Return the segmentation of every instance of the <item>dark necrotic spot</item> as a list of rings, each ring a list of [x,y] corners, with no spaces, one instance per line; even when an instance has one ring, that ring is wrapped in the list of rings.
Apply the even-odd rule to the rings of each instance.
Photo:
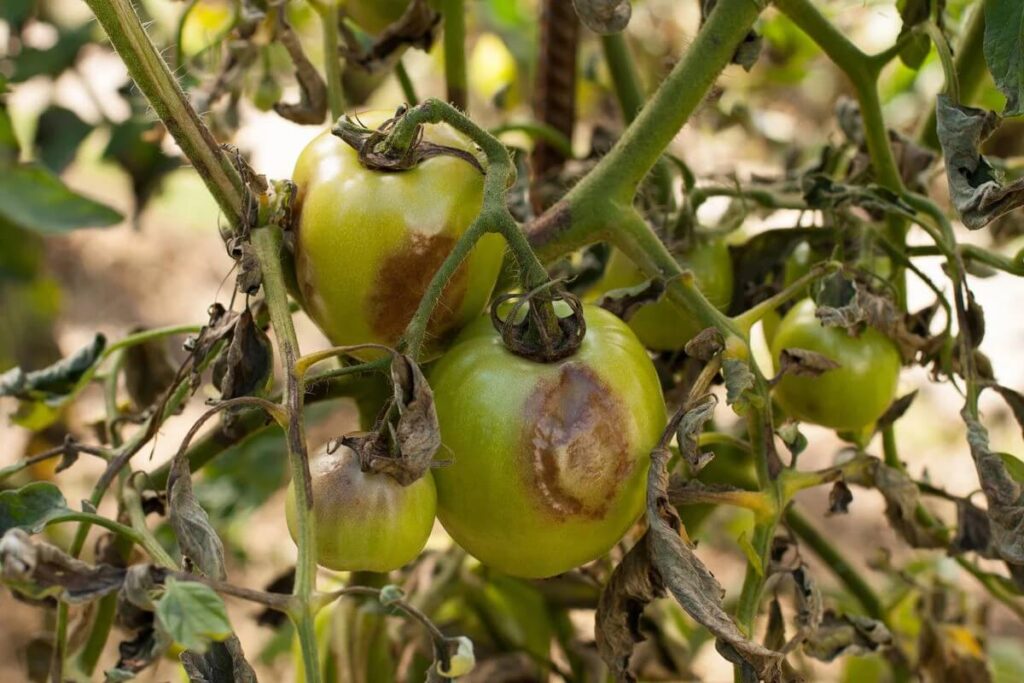
[[[563,364],[557,377],[538,386],[526,404],[521,470],[540,507],[554,518],[580,517],[594,519],[602,518],[635,465],[627,429],[627,411],[610,387],[587,366],[571,362]]]
[[[398,251],[385,259],[378,273],[374,287],[368,298],[367,309],[373,330],[382,338],[394,343],[399,338],[418,307],[420,301],[432,278],[454,246],[456,237],[447,234],[427,235],[413,234]],[[457,316],[466,291],[467,267],[465,261],[449,282],[431,317],[428,328],[431,335],[441,335],[451,327]]]

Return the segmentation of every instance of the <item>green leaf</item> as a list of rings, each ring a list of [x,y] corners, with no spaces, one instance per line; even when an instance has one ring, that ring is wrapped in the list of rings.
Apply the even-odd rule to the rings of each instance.
[[[1019,483],[1024,484],[1024,462],[1009,453],[1001,452],[995,453],[1002,460],[1006,470],[1009,473],[1010,477]]]
[[[41,49],[30,47],[23,48],[14,62],[14,68],[10,78],[11,83],[23,82],[37,76],[47,76],[55,78],[74,65],[82,48],[91,41],[93,24],[89,22],[71,29],[61,30],[57,39],[51,48]]]
[[[13,164],[17,161],[19,153],[19,146],[7,108],[0,102],[0,166],[5,166],[9,164]]]
[[[39,118],[36,134],[37,157],[43,165],[56,174],[64,170],[74,158],[80,144],[91,131],[92,127],[71,110],[58,106],[51,106]]]
[[[903,24],[900,34],[901,37],[915,26],[928,20],[930,12],[930,0],[898,0],[897,4]],[[931,49],[931,42],[928,36],[924,34],[919,34],[911,39],[901,51],[899,56],[902,62],[909,68],[918,70]]]
[[[24,165],[2,170],[4,180],[0,185],[0,217],[26,229],[43,234],[57,234],[84,227],[100,227],[115,224],[122,220],[121,214],[107,206],[73,192],[58,178],[41,166]]]
[[[20,33],[21,28],[33,13],[36,5],[35,0],[4,0],[0,5],[0,19],[7,23],[11,26],[15,33]]]
[[[223,601],[217,593],[204,584],[188,581],[178,581],[169,577],[165,583],[163,594],[156,603],[156,615],[163,629],[173,638],[175,642],[189,650],[201,653],[206,651],[211,641],[223,641],[233,633]]]
[[[1024,4],[1019,0],[986,0],[984,4],[985,18],[984,53],[987,64],[996,84],[1007,98],[1003,116],[1016,116],[1024,114]]]
[[[49,521],[70,512],[65,499],[58,487],[48,482],[34,482],[19,489],[0,492],[0,538],[11,528],[20,528],[30,533],[39,533]]]

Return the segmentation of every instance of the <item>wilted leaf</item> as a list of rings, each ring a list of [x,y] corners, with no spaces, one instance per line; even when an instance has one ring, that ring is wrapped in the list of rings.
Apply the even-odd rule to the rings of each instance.
[[[35,541],[21,528],[11,528],[0,539],[0,564],[2,581],[11,588],[35,599],[51,596],[69,603],[81,603],[91,601],[118,590],[124,581],[125,569],[103,564],[94,566],[71,557],[55,546],[41,541]]]
[[[957,525],[955,537],[950,547],[950,553],[958,553],[976,551],[985,556],[990,556],[991,535],[991,529],[987,513],[965,499],[956,500],[957,508]]]
[[[51,520],[72,512],[67,506],[66,500],[57,486],[48,482],[33,482],[15,490],[0,491],[0,536],[12,529],[17,528],[32,534],[40,532]]]
[[[852,285],[854,294],[845,304],[837,307],[831,306],[819,306],[816,310],[816,316],[824,326],[845,327],[849,333],[858,333],[862,325],[868,324],[880,331],[896,345],[904,362],[909,362],[915,358],[918,352],[926,347],[928,340],[911,330],[909,317],[889,299],[876,294],[856,280]]]
[[[910,217],[914,215],[914,209],[909,205],[895,192],[876,184],[862,185],[845,184],[835,180],[824,173],[810,173],[801,178],[803,196],[809,207],[824,210],[834,210],[854,206],[876,214],[894,214]]]
[[[725,347],[724,339],[721,332],[716,328],[706,328],[697,333],[691,340],[686,343],[684,350],[687,355],[698,360],[706,362],[723,351]]]
[[[713,453],[701,453],[699,449],[699,437],[706,423],[712,419],[718,399],[710,395],[688,411],[679,422],[676,432],[677,441],[681,454],[688,464],[692,475],[696,475],[714,457]]]
[[[1011,475],[1003,458],[990,450],[987,430],[978,421],[971,417],[965,407],[962,416],[967,426],[967,438],[981,485],[988,503],[988,516],[991,522],[994,547],[999,556],[1007,562],[1016,565],[1024,565],[1024,486]]]
[[[257,683],[256,674],[245,658],[240,641],[236,635],[232,634],[222,642],[213,642],[204,654],[188,651],[181,653],[180,659],[191,683]]]
[[[723,360],[722,367],[727,393],[726,403],[732,405],[742,400],[748,400],[750,390],[755,386],[755,378],[746,363],[741,360],[728,358]]]
[[[627,27],[631,16],[631,5],[629,0],[573,0],[573,5],[582,24],[592,31],[600,35],[619,33]]]
[[[173,460],[167,484],[169,516],[170,523],[178,540],[183,555],[191,559],[195,565],[204,575],[216,579],[221,579],[225,577],[224,556],[224,549],[221,541],[210,523],[209,518],[194,496],[188,460],[185,452],[179,452]]]
[[[300,91],[300,101],[296,103],[287,103],[280,101],[274,104],[273,108],[280,116],[296,123],[308,125],[318,125],[323,123],[327,113],[328,96],[326,83],[306,55],[296,34],[283,15],[279,15],[276,40],[287,50],[295,68],[295,75]]]
[[[761,54],[763,45],[763,39],[755,30],[751,29],[737,47],[730,62],[741,66],[747,73],[753,68]],[[701,27],[717,4],[717,0],[701,0]]]
[[[155,613],[162,628],[179,644],[191,651],[201,653],[206,651],[212,642],[224,641],[233,634],[223,601],[217,593],[204,584],[188,581],[180,581],[167,577],[164,586],[164,593],[156,603]]]
[[[1024,31],[1020,30],[1024,22],[1024,5],[1016,0],[988,0],[984,3],[985,19],[984,53],[987,64],[996,84],[1007,98],[1007,102],[1003,116],[1016,116],[1024,114]]]
[[[779,372],[774,381],[776,381],[786,374],[805,377],[817,377],[829,371],[841,367],[839,363],[818,352],[797,348],[785,348],[781,350]]]
[[[938,548],[944,545],[936,535],[917,521],[916,511],[920,501],[920,492],[914,481],[906,473],[887,465],[875,458],[869,458],[868,466],[848,475],[847,480],[852,483],[871,488],[875,488],[882,494],[886,504],[885,514],[890,524],[912,548]]]
[[[877,650],[892,643],[892,635],[882,622],[865,617],[854,615],[838,615],[828,609],[824,614],[818,627],[808,634],[803,646],[804,652],[810,656],[828,663],[841,656],[850,655],[863,655]]]
[[[384,412],[384,417],[372,432],[351,434],[343,437],[340,442],[358,454],[362,470],[388,474],[403,485],[409,485],[429,470],[434,456],[442,443],[432,391],[423,373],[413,360],[407,356],[395,353],[391,362],[392,397]],[[397,420],[392,421],[397,412]]]
[[[222,401],[245,396],[260,396],[266,391],[273,377],[273,352],[269,338],[265,332],[256,325],[250,308],[246,307],[237,317],[227,349],[215,361],[212,370],[213,383],[220,390]]]
[[[850,505],[853,501],[853,496],[852,492],[846,483],[842,480],[837,480],[830,491],[829,498],[829,509],[828,514],[846,514]]]
[[[807,438],[799,429],[799,425],[794,422],[789,422],[782,425],[776,430],[776,434],[780,437],[793,457],[796,458],[805,450],[808,444]]]
[[[786,643],[785,624],[780,604],[778,599],[774,597],[769,606],[769,614],[764,639],[764,647],[777,651],[781,650]]]
[[[981,144],[999,126],[1000,118],[996,113],[981,109],[954,104],[944,95],[939,95],[936,108],[938,137],[944,153],[950,196],[965,226],[973,230],[979,229],[998,217],[1024,204],[1024,177],[1004,186],[1000,174],[979,152]]]
[[[627,322],[640,308],[647,304],[656,302],[660,300],[665,291],[665,281],[657,278],[629,287],[612,290],[601,296],[596,304]]]
[[[388,58],[407,45],[428,51],[433,43],[441,18],[440,13],[435,10],[427,0],[413,0],[396,22],[389,25],[378,35],[371,46],[365,50],[352,44],[351,40],[347,41],[350,54],[346,55],[354,63],[372,72],[383,68],[388,62]]]
[[[916,397],[917,389],[894,400],[892,404],[886,410],[876,423],[876,429],[880,431],[885,428],[893,424],[905,414]]]

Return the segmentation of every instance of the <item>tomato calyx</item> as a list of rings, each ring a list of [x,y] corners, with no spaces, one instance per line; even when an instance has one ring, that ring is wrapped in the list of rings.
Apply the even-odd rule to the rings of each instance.
[[[340,117],[331,132],[357,151],[359,163],[370,170],[385,172],[401,172],[414,168],[427,159],[439,156],[452,156],[466,161],[481,173],[486,173],[478,158],[467,150],[433,143],[423,139],[422,128],[418,126],[415,138],[412,143],[403,149],[388,144],[388,136],[395,125],[407,112],[407,107],[399,107],[394,116],[383,123],[375,130],[366,127],[356,118]]]
[[[536,362],[549,363],[558,361],[575,354],[584,339],[586,328],[582,304],[578,297],[562,289],[559,281],[552,281],[525,293],[508,293],[496,298],[492,305],[490,314],[492,323],[501,336],[504,344],[512,353]],[[562,316],[556,312],[556,303],[568,308],[570,314]],[[510,308],[502,305],[514,301]],[[501,317],[507,307],[509,312]]]

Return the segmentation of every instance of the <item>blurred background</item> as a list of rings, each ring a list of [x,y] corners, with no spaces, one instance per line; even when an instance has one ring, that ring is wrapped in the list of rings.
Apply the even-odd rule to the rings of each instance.
[[[234,277],[218,231],[218,208],[129,82],[123,66],[79,0],[5,0],[0,11],[0,71],[8,80],[7,104],[25,157],[39,159],[75,191],[119,210],[126,219],[109,227],[37,235],[0,222],[0,367],[40,367],[87,344],[98,331],[115,340],[138,328],[205,322],[208,305],[231,298]],[[726,180],[773,174],[814,157],[820,147],[839,135],[833,107],[850,89],[842,76],[790,22],[769,10],[757,25],[765,40],[762,57],[750,72],[732,66],[673,146],[699,177]],[[987,598],[953,560],[939,553],[907,552],[885,522],[880,494],[858,489],[848,515],[825,517],[827,491],[807,493],[803,505],[884,595],[903,595],[907,633],[921,628],[916,604],[932,585],[954,586],[963,601],[965,647],[973,647],[984,632],[997,681],[1024,681],[1024,626],[1010,611]],[[294,563],[295,549],[285,528],[283,511],[284,449],[276,436],[247,440],[197,479],[197,490],[231,550],[229,573],[233,582],[262,588]],[[467,3],[470,108],[476,120],[489,126],[528,120],[537,46],[537,4],[532,0],[473,0]],[[947,384],[932,384],[923,369],[904,372],[899,394],[920,391],[907,416],[896,425],[900,449],[911,474],[957,496],[979,490],[959,414],[963,399]],[[231,22],[229,2],[145,0],[138,7],[185,85],[199,85],[224,56],[216,47]],[[298,153],[322,128],[295,124],[256,107],[262,69],[253,69],[224,138],[246,153],[254,169],[270,178],[289,178]],[[699,24],[698,1],[644,0],[635,3],[627,38],[649,88],[683,55]],[[1024,290],[1016,279],[1000,273],[971,283],[988,316],[983,351],[994,359],[1001,383],[1024,390],[1024,319],[1017,313]],[[890,127],[915,135],[943,79],[934,51],[917,72],[894,60],[882,77],[884,109]],[[24,680],[27,662],[45,663],[45,615],[0,590],[0,681]],[[579,60],[577,152],[586,153],[594,127],[622,128],[598,40],[585,32]],[[37,435],[6,420],[0,426],[0,467],[60,442],[66,429],[86,439],[104,411],[101,392],[95,387],[50,429]],[[901,28],[898,8],[892,0],[833,0],[826,10],[855,43],[871,53],[891,46]],[[738,590],[747,560],[735,540],[749,521],[745,512],[718,509],[697,535],[700,555],[731,594]],[[254,607],[229,601],[232,622],[265,680],[293,680],[288,638],[256,622]],[[710,647],[691,637],[692,623],[664,600],[656,608],[678,622],[676,640],[697,646],[689,670],[702,681],[731,681],[731,669]],[[394,108],[404,100],[401,86],[390,71],[373,82],[351,69],[345,77],[354,109]],[[420,97],[445,96],[439,40],[430,51],[408,50],[401,59]],[[166,462],[204,406],[197,399],[163,428],[154,446],[136,456],[136,465]],[[311,412],[311,446],[357,427],[357,411],[345,400],[318,406]],[[1024,453],[1020,430],[999,398],[985,394],[982,403],[994,450]],[[30,476],[56,479],[70,502],[86,497],[101,467],[87,460],[58,475],[41,465]],[[830,431],[808,426],[804,467],[831,465],[843,445]],[[303,2],[291,2],[288,12],[314,63],[321,63],[318,17]],[[730,239],[741,241],[762,230],[814,220],[793,210],[750,217]],[[871,656],[843,665],[813,664],[816,680],[873,680]],[[1020,215],[1010,217],[998,234],[960,232],[958,239],[990,246],[998,239],[1015,253],[1023,227]],[[1012,169],[1024,155],[1024,137],[1016,126],[991,147]],[[315,326],[299,313],[300,343],[306,351],[327,345]],[[570,618],[582,641],[593,638],[592,611],[574,610]],[[140,680],[171,681],[179,674],[170,660],[144,673]],[[977,104],[1000,111],[1001,96],[989,82],[980,88]],[[289,70],[276,45],[262,55],[266,70]],[[715,198],[703,206],[701,218],[712,224],[729,207]],[[930,303],[929,292],[911,277],[911,310]],[[892,572],[875,571],[883,552],[913,580],[894,579]],[[952,34],[964,19],[965,0],[948,0]],[[942,282],[939,259],[921,259],[921,269]],[[933,197],[945,195],[945,179],[938,173],[930,180]],[[722,430],[735,419],[722,401],[717,419]],[[933,509],[942,519],[955,520],[955,508],[939,503]],[[444,548],[448,542],[438,526],[429,547]],[[530,139],[510,133],[507,142],[528,148]],[[12,414],[15,402],[0,398],[0,413]],[[827,591],[834,587],[830,573],[817,574]],[[285,86],[285,100],[297,100],[297,86]],[[71,526],[47,532],[65,541]],[[911,242],[926,244],[925,236],[912,231]],[[179,337],[167,350],[181,357]],[[41,56],[26,61],[25,50]]]

